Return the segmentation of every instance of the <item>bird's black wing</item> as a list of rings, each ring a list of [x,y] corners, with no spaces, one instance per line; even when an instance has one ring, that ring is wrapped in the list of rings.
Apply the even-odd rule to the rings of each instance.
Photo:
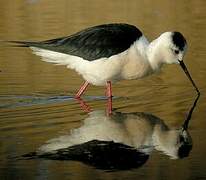
[[[38,42],[24,42],[24,45],[36,47],[50,50],[63,53],[80,57],[90,61],[104,57],[109,57],[116,54],[120,53],[128,49],[135,41],[139,39],[142,35],[141,31],[133,25],[125,24],[104,24],[106,25],[101,25],[89,28],[76,33],[70,36]]]

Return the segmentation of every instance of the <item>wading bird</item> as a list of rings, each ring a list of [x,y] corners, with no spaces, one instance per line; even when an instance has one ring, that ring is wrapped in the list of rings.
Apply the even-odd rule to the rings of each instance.
[[[161,68],[163,64],[179,64],[182,68],[199,94],[199,90],[192,79],[183,61],[187,46],[186,40],[180,32],[166,32],[162,34],[156,39],[151,42],[149,42],[139,29],[133,25],[117,23],[115,24],[105,24],[88,28],[69,36],[38,42],[11,41],[14,43],[18,43],[22,46],[31,48],[36,55],[41,56],[43,61],[50,62],[55,64],[64,65],[71,69],[73,69],[81,75],[85,80],[85,82],[76,94],[75,98],[79,99],[90,83],[97,86],[107,86],[107,93],[109,108],[109,113],[111,113],[112,107],[112,94],[111,83],[123,80],[137,79],[142,78],[156,72]]]

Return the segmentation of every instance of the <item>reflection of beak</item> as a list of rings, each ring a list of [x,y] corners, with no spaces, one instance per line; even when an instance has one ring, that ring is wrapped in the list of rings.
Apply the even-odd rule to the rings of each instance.
[[[198,100],[200,96],[199,92],[198,94],[193,104],[193,105],[190,110],[185,121],[184,122],[182,126],[182,133],[188,129],[189,123],[191,119],[192,115],[193,112],[196,106]]]
[[[179,60],[180,65],[184,71],[188,78],[189,79],[196,90],[199,95],[200,93],[200,92],[192,79],[190,75],[188,70],[187,69],[184,63],[184,62]]]

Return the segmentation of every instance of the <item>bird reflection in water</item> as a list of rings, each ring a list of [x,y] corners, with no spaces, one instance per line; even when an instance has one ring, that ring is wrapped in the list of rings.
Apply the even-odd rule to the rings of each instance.
[[[143,112],[127,113],[117,112],[113,112],[111,116],[109,116],[103,111],[99,110],[90,112],[88,117],[84,121],[83,125],[80,127],[72,130],[69,135],[65,135],[51,140],[39,148],[36,152],[27,154],[22,157],[30,159],[37,158],[41,158],[59,160],[71,160],[80,161],[86,164],[91,165],[99,169],[110,170],[118,170],[136,168],[144,164],[154,150],[160,151],[169,156],[170,158],[175,159],[183,158],[188,156],[192,148],[192,139],[188,131],[188,128],[191,117],[199,97],[199,94],[194,102],[192,107],[189,112],[187,117],[182,126],[178,129],[173,129],[167,126],[163,120],[151,114]]]

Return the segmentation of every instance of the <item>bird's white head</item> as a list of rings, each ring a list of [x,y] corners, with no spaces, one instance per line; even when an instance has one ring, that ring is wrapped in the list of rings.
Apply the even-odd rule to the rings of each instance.
[[[180,64],[180,65],[191,82],[195,88],[199,95],[199,93],[200,93],[197,87],[191,77],[183,61],[183,59],[187,49],[187,44],[186,40],[183,35],[179,32],[166,32],[162,34],[161,34],[158,38],[151,42],[149,46],[147,55],[151,65],[154,71],[160,69],[163,64]]]
[[[162,49],[163,61],[168,64],[170,64],[174,63],[179,64],[180,61],[183,61],[183,58],[187,49],[187,44],[186,40],[183,35],[179,32],[164,32],[159,38],[161,39],[160,42],[162,45]]]
[[[179,64],[181,60],[182,61],[184,56],[187,49],[187,43],[184,37],[181,33],[177,32],[166,32],[162,34],[156,39],[155,39],[151,44],[152,53],[151,51],[152,57],[151,56],[153,65],[154,64],[156,63],[157,67],[162,65],[163,64]]]

